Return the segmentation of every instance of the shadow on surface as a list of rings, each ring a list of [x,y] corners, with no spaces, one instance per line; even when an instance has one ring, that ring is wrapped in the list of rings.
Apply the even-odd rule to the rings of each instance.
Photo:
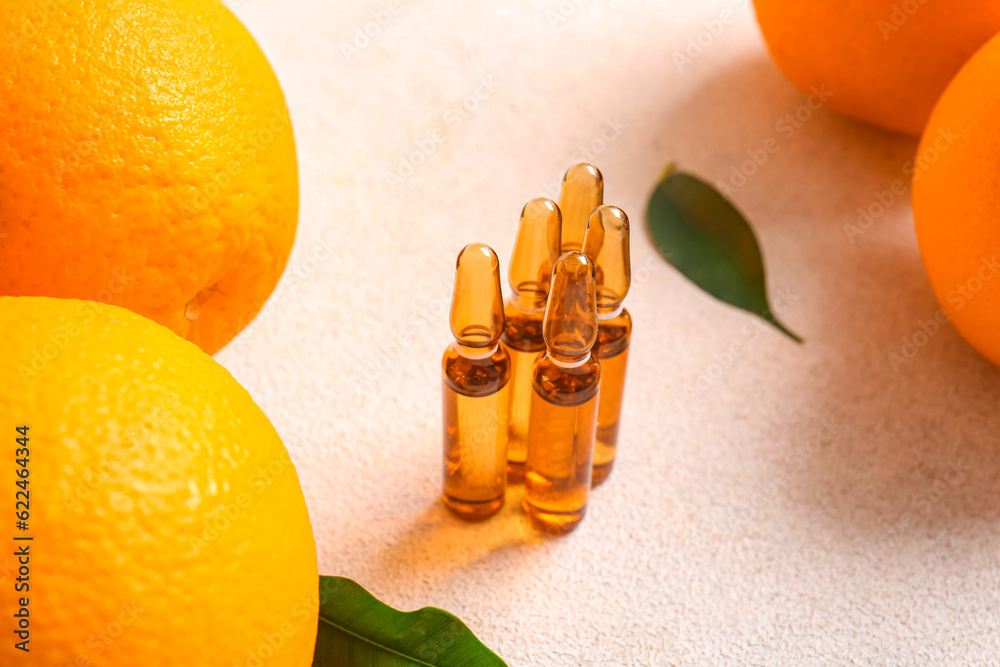
[[[375,565],[378,577],[407,578],[419,580],[421,589],[431,589],[463,571],[476,568],[480,563],[498,558],[515,560],[528,555],[523,548],[543,545],[549,540],[532,529],[520,505],[523,494],[523,486],[509,488],[505,505],[497,515],[485,521],[475,523],[465,522],[453,516],[439,499],[434,499],[406,531],[379,555]]]
[[[778,368],[759,370],[758,375],[775,379],[764,391],[780,394],[790,409],[769,416],[777,438],[785,441],[781,460],[806,458],[805,464],[775,463],[790,480],[777,501],[806,508],[810,523],[800,528],[814,532],[818,525],[842,537],[876,545],[900,521],[909,522],[892,548],[906,548],[910,537],[972,529],[978,519],[1000,519],[1000,409],[1000,371],[973,351],[949,324],[934,323],[938,306],[925,275],[913,233],[906,164],[916,150],[917,139],[886,132],[809,104],[809,98],[793,88],[762,52],[757,58],[734,63],[667,110],[651,148],[660,162],[666,146],[681,167],[721,186],[762,234],[771,275],[800,286],[806,302],[796,315],[807,340],[803,347],[782,352]],[[847,228],[883,193],[890,192],[895,183],[901,190],[860,236],[852,237]],[[814,451],[807,451],[824,418],[839,424],[833,437]]]

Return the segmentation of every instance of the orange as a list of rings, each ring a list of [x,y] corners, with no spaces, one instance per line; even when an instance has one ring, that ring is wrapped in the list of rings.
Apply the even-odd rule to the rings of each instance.
[[[213,354],[231,339],[258,313],[284,270],[295,235],[298,213],[298,180],[293,133],[282,91],[263,53],[232,13],[219,0],[38,0],[0,0],[0,255],[0,295],[71,297],[117,304],[154,319]]]
[[[939,95],[968,58],[1000,29],[1000,0],[964,0],[960,2],[924,0],[755,0],[757,18],[773,59],[790,81],[806,93],[822,90],[829,94],[826,104],[839,112],[903,134],[919,135]]]
[[[1000,180],[1000,99],[996,94],[1000,81],[1000,37],[995,37],[970,59],[944,92],[933,112],[919,146],[913,181],[912,195],[917,237],[927,274],[942,308],[957,329],[972,346],[994,363],[1000,365],[1000,191],[996,188]]]
[[[243,388],[220,366],[195,346],[151,321],[120,308],[91,302],[34,297],[0,297],[0,328],[4,333],[4,352],[0,357],[0,434],[4,455],[0,460],[5,502],[0,518],[0,614],[4,639],[0,644],[0,665],[26,667],[121,667],[232,666],[310,667],[315,642],[318,614],[317,554],[309,517],[294,466],[272,425]],[[14,648],[23,639],[13,633],[23,623],[30,653]],[[26,508],[14,505],[17,490],[30,495]]]

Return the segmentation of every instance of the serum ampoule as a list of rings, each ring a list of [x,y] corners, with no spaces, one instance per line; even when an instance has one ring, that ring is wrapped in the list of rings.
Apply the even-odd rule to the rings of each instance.
[[[562,255],[555,264],[543,324],[546,351],[535,363],[532,379],[532,397],[527,450],[524,508],[535,526],[545,532],[560,535],[574,530],[583,518],[591,486],[594,445],[596,433],[601,379],[601,366],[592,352],[598,333],[596,306],[596,276],[593,262],[582,252],[574,251]]]
[[[511,360],[509,441],[507,470],[509,483],[523,482],[532,391],[532,371],[536,360],[545,347],[542,331],[543,315],[548,295],[552,269],[560,253],[561,215],[555,203],[545,198],[537,198],[528,202],[522,211],[509,270],[510,297],[505,308],[506,321],[502,341],[508,350]]]
[[[511,370],[510,358],[500,339],[505,327],[498,258],[488,245],[474,243],[465,247],[458,256],[450,322],[455,341],[446,349],[443,360],[444,478],[443,502],[452,512],[465,520],[481,520],[493,515],[503,506],[505,496],[509,403],[508,389]]]
[[[631,316],[622,304],[630,288],[631,278],[629,224],[626,214],[616,206],[602,205],[589,217],[584,243],[583,251],[594,263],[596,272],[597,294],[598,338],[593,350],[601,365],[602,375],[597,434],[594,457],[593,486],[597,486],[605,480],[611,472],[616,456],[619,426],[632,326]]]
[[[599,169],[590,163],[582,162],[573,166],[566,172],[561,188],[558,206],[562,215],[561,244],[561,252],[576,251],[582,249],[587,222],[590,214],[603,203],[604,187],[603,177]]]

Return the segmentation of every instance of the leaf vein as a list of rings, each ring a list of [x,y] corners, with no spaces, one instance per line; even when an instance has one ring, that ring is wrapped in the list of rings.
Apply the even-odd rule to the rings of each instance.
[[[325,618],[321,614],[320,620],[334,628],[339,630],[371,645],[410,661],[417,665],[421,665],[425,667],[437,667],[431,663],[428,663],[399,652],[391,648],[378,643],[375,641],[363,636]]]

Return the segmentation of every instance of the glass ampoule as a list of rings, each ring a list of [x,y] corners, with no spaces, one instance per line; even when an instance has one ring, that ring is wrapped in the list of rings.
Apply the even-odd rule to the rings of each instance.
[[[574,251],[562,255],[555,264],[542,328],[547,349],[534,364],[532,387],[533,391],[530,417],[523,507],[535,526],[545,532],[558,535],[565,534],[575,529],[584,516],[591,486],[594,445],[596,434],[601,377],[600,364],[591,351],[597,339],[598,327],[596,311],[596,278],[593,262],[582,252]]]
[[[582,249],[587,222],[591,213],[603,203],[604,187],[603,177],[599,169],[590,163],[582,162],[571,167],[564,176],[558,205],[562,215],[561,253]]]
[[[509,268],[509,284],[512,292],[505,309],[506,321],[502,340],[509,352],[512,366],[510,385],[510,410],[507,471],[509,484],[523,482],[532,391],[532,371],[536,360],[545,347],[542,331],[543,315],[548,294],[552,269],[559,256],[561,220],[560,211],[555,203],[545,198],[537,198],[528,202],[522,212]]]
[[[588,221],[583,251],[595,263],[597,288],[598,338],[593,350],[601,365],[602,377],[592,485],[597,486],[607,479],[615,462],[620,419],[632,326],[631,316],[622,304],[630,288],[631,279],[629,222],[625,213],[615,206],[603,205],[592,213]]]
[[[443,502],[455,515],[467,520],[481,520],[493,515],[503,506],[506,487],[506,472],[509,402],[508,388],[511,370],[510,358],[500,339],[505,327],[498,258],[488,245],[474,243],[465,247],[458,256],[450,323],[455,340],[446,350],[443,357],[444,479]]]

